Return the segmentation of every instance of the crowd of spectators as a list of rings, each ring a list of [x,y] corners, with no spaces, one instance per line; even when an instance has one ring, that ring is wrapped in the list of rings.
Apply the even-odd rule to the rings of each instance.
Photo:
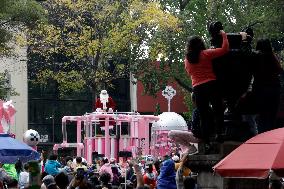
[[[179,154],[171,153],[173,154],[162,158],[158,158],[153,161],[144,161],[138,158],[133,158],[122,162],[118,162],[113,158],[109,159],[106,157],[101,158],[91,164],[87,164],[86,160],[81,157],[65,157],[63,161],[59,161],[57,155],[51,154],[48,159],[42,158],[40,162],[38,162],[39,184],[41,189],[108,189],[125,188],[130,189],[134,188],[165,189],[183,189],[185,188],[192,189],[196,188],[195,179],[191,177],[190,169],[185,166],[184,163],[187,159],[188,155],[184,155],[180,160]],[[32,171],[29,162],[22,165],[19,161],[17,164],[0,164],[0,188],[16,188],[23,189],[31,187],[31,180],[35,179],[30,177],[37,177],[31,173]]]

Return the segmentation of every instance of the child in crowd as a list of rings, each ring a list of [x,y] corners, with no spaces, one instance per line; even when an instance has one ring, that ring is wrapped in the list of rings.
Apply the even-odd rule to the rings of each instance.
[[[28,168],[29,170],[29,166],[26,162],[26,164],[24,164],[24,169],[21,173],[20,171],[18,183],[18,188],[21,189],[27,188],[29,185],[29,173]]]
[[[48,174],[53,176],[57,175],[60,171],[61,165],[57,160],[57,155],[53,154],[49,156],[49,158],[45,165],[45,169],[44,169],[47,174],[48,172]]]

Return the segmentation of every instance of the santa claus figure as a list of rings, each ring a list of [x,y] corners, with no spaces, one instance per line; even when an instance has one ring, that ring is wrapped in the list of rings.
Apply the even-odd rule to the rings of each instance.
[[[116,105],[113,99],[110,97],[109,96],[106,90],[102,90],[100,94],[100,98],[97,98],[94,109],[97,111],[101,110],[105,112],[110,112],[108,111],[112,112],[115,108]]]
[[[115,109],[116,105],[114,101],[108,94],[106,90],[102,90],[100,94],[100,98],[97,98],[97,99],[94,105],[94,110],[98,112],[102,111],[105,112],[113,112]],[[109,133],[111,136],[115,135],[115,130],[116,130],[114,126],[116,125],[114,119],[112,118],[110,118],[109,123],[110,128]],[[96,126],[97,131],[96,132],[98,135],[103,134],[101,129],[99,129]],[[105,121],[100,121],[100,127],[104,127],[105,125]],[[100,118],[100,120],[104,120],[104,118]]]

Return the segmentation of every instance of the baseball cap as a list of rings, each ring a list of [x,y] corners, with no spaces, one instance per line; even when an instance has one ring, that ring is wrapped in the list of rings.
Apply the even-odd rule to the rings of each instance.
[[[52,185],[56,185],[56,183],[54,177],[51,175],[46,175],[43,179],[42,181],[45,185],[47,188]]]

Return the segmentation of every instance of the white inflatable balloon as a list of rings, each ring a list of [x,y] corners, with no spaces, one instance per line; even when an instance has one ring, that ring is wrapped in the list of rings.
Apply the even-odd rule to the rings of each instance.
[[[24,134],[24,135],[23,139],[26,144],[32,147],[36,146],[40,141],[40,136],[37,131],[31,129],[27,130]]]

